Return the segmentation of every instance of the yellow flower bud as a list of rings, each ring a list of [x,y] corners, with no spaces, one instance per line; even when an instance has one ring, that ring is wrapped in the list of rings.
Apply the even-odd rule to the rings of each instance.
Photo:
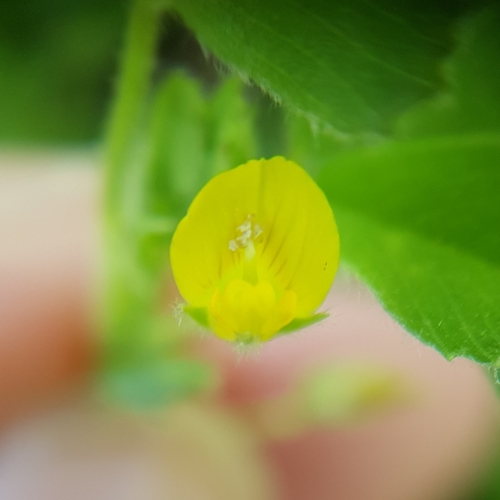
[[[172,271],[179,290],[186,303],[184,310],[201,324],[211,329],[222,339],[246,343],[267,341],[278,333],[292,331],[323,319],[327,314],[315,314],[329,290],[338,267],[339,257],[339,241],[337,229],[331,208],[323,193],[305,171],[296,164],[281,157],[269,159],[254,160],[216,176],[200,191],[174,233],[170,252]]]

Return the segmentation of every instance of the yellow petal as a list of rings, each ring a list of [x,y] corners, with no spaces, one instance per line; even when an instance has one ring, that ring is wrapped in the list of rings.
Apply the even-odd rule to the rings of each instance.
[[[295,317],[296,307],[296,294],[292,291],[285,292],[281,298],[277,299],[275,290],[269,282],[263,281],[253,285],[244,280],[237,279],[229,282],[222,293],[217,289],[212,298],[209,308],[209,316],[210,326],[217,335],[225,340],[236,340],[246,343],[256,340],[263,341],[267,340]]]
[[[268,160],[254,160],[215,177],[200,191],[173,236],[171,248],[171,261],[173,273],[180,292],[190,307],[203,307],[209,309],[209,323],[219,336],[228,340],[235,340],[245,333],[265,341],[294,319],[310,316],[321,304],[331,285],[338,266],[339,254],[338,233],[331,209],[323,193],[305,171],[292,162],[279,157]]]
[[[229,243],[234,237],[235,228],[243,223],[248,214],[256,212],[259,186],[259,176],[240,167],[218,175],[208,182],[195,198],[186,215],[179,224],[173,237],[170,252],[172,270],[176,283],[183,298],[191,305],[197,307],[206,305],[223,275],[235,271],[234,279],[238,277],[238,270],[234,268],[239,261],[239,255],[229,250]]]
[[[261,259],[262,267],[275,278],[282,289],[293,289],[297,295],[297,317],[308,316],[320,306],[329,290],[338,267],[339,259],[339,242],[338,233],[331,208],[323,193],[305,171],[294,163],[279,157],[271,160],[270,166],[262,166],[263,180],[260,194],[261,204],[260,210],[265,238]]]

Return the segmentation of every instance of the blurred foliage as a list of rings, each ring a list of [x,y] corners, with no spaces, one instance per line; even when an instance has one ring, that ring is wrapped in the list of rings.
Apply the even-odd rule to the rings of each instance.
[[[153,173],[148,189],[148,202],[153,205],[152,210],[175,215],[179,217],[185,214],[193,197],[210,178],[220,172],[245,162],[255,153],[251,109],[242,97],[242,85],[238,79],[227,79],[217,90],[212,99],[208,100],[204,97],[200,83],[188,78],[181,73],[177,73],[170,76],[160,87],[152,107],[152,116],[149,136],[152,142],[148,170]]]
[[[122,0],[112,0],[105,2],[94,0],[45,0],[22,2],[3,2],[0,22],[0,141],[4,143],[23,142],[67,142],[95,140],[101,135],[102,121],[108,107],[125,18],[126,8]]]
[[[23,2],[3,2],[0,21],[0,144],[42,144],[57,145],[95,142],[102,138],[105,121],[116,86],[118,67],[123,47],[123,33],[131,2],[120,0],[101,2],[94,0],[73,0],[69,2],[60,0],[27,0]],[[171,71],[181,67],[198,77],[210,88],[219,81],[219,73],[210,60],[205,57],[196,40],[178,18],[155,9],[161,15],[160,30],[152,79],[158,82]]]

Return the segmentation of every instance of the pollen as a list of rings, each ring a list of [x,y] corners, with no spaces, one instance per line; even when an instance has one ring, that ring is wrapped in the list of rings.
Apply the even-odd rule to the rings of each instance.
[[[230,240],[228,247],[232,252],[236,252],[240,248],[245,249],[252,246],[262,234],[262,229],[260,225],[255,222],[255,214],[248,214],[244,222],[236,228],[236,234],[235,238]],[[252,249],[249,253],[253,253]]]

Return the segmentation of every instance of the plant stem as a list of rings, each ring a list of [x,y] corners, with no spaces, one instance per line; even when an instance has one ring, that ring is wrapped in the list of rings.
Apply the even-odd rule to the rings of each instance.
[[[152,0],[132,0],[132,3],[122,62],[121,73],[117,86],[116,95],[107,130],[105,159],[106,163],[105,198],[105,214],[108,220],[114,217],[120,209],[120,198],[128,156],[141,115],[150,84],[150,79],[154,61],[156,44],[159,30],[159,10],[154,7]]]
[[[106,347],[105,359],[115,355],[122,342],[126,342],[136,334],[130,324],[130,316],[140,309],[142,296],[130,276],[130,266],[135,271],[135,261],[132,256],[135,249],[129,240],[129,214],[125,211],[126,191],[126,183],[132,172],[140,166],[134,160],[132,155],[143,116],[149,91],[159,29],[160,10],[152,4],[154,0],[132,0],[117,89],[108,125],[105,147],[106,172],[103,198],[103,237],[105,248],[104,256],[105,262],[104,294],[102,304],[104,339]],[[138,185],[135,189],[139,190],[143,187]]]

